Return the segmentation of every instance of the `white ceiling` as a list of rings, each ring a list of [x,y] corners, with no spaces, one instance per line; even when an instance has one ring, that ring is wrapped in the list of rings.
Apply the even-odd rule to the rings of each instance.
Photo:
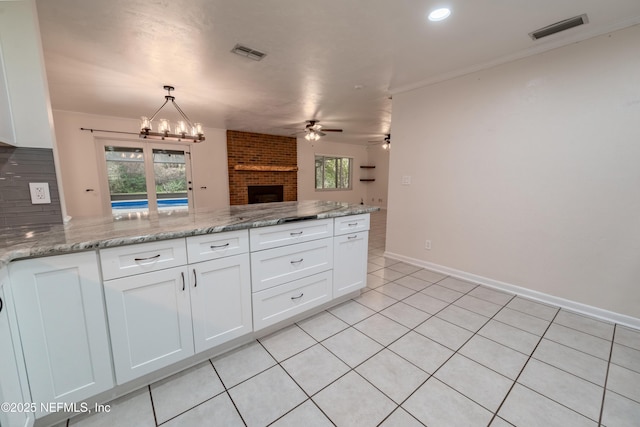
[[[120,117],[151,116],[164,100],[163,84],[175,85],[176,101],[192,120],[210,127],[283,135],[294,133],[290,128],[303,128],[305,120],[315,119],[328,128],[344,128],[344,134],[328,133],[327,140],[361,144],[391,131],[393,93],[420,86],[640,23],[640,0],[447,0],[136,0],[37,0],[47,74],[53,108]],[[586,12],[590,23],[535,42],[528,35],[530,31]],[[236,42],[268,54],[260,63],[230,53]],[[445,4],[453,10],[450,19],[433,24],[425,18],[428,12]]]

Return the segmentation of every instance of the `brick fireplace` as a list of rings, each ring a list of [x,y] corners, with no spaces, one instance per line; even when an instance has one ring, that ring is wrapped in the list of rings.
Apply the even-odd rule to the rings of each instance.
[[[248,187],[253,186],[283,186],[283,201],[297,201],[297,138],[227,130],[227,147],[230,205],[249,204]]]

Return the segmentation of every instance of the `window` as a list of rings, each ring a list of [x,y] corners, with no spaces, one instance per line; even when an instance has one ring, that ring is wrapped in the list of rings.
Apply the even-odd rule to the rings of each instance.
[[[192,204],[189,183],[190,171],[186,148],[178,146],[164,146],[125,141],[99,141],[103,154],[102,161],[106,168],[106,180],[107,187],[104,192],[105,212],[111,211],[116,217],[137,213],[172,212],[182,211],[188,212]]]
[[[351,189],[351,167],[352,159],[347,157],[340,157],[318,156],[315,157],[315,188],[319,190],[347,190]]]

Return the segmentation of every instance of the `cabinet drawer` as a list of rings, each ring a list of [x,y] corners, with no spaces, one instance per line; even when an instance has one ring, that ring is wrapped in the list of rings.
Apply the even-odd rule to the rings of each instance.
[[[186,239],[188,262],[192,263],[211,260],[249,252],[248,230],[237,230],[239,231],[222,232],[190,237]]]
[[[333,265],[333,246],[332,239],[324,239],[263,251],[251,254],[252,287],[253,293],[278,285],[331,269]]]
[[[328,271],[253,294],[253,312],[254,330],[258,330],[303,312],[326,302],[332,299],[332,272]]]
[[[103,274],[103,278],[106,280],[138,274],[187,264],[186,248],[184,239],[175,239],[171,240],[144,243],[126,246],[103,249],[99,250]]]
[[[335,218],[334,231],[334,235],[342,235],[356,232],[365,231],[369,230],[370,226],[370,214],[365,214],[361,215],[357,215],[342,217]]]
[[[304,221],[254,229],[250,229],[250,243],[252,252],[298,243],[330,237],[333,235],[333,219],[320,220]]]

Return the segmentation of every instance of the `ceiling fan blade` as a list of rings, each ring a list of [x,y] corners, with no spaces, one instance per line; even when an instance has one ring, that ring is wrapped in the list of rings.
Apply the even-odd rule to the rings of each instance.
[[[314,132],[320,136],[324,136],[326,135],[323,131],[319,131],[317,130]]]
[[[343,129],[324,129],[323,127],[322,131],[325,132],[343,132]]]

